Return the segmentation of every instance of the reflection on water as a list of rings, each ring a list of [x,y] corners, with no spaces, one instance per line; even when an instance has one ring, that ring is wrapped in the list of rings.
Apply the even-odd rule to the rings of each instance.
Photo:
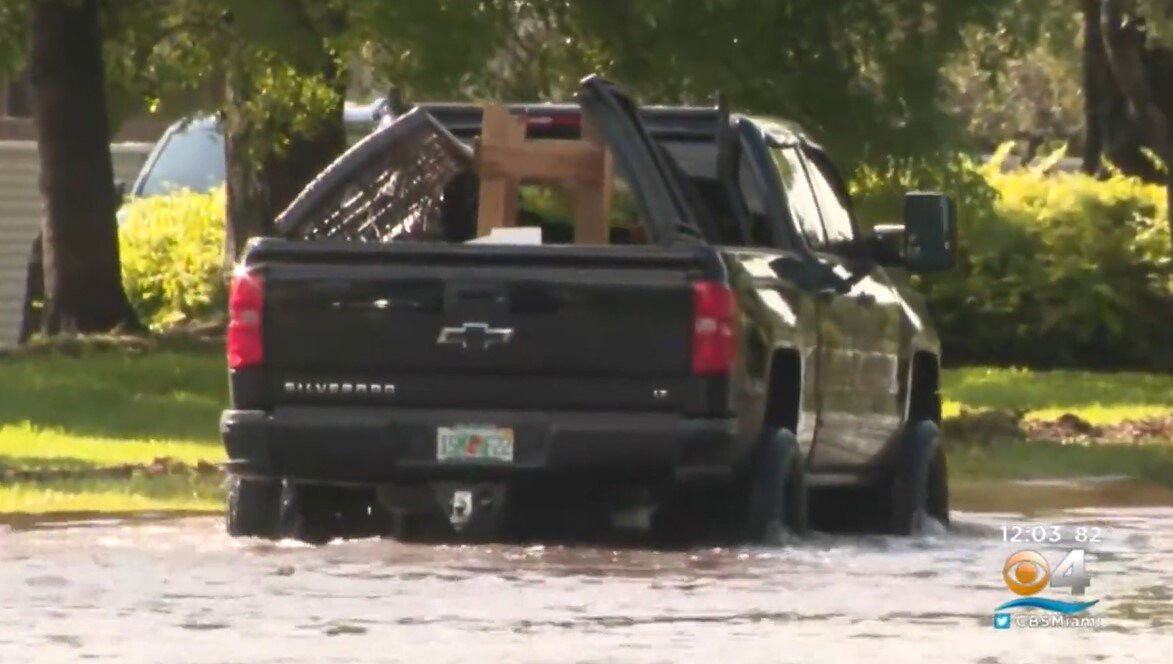
[[[0,661],[241,662],[344,661],[729,661],[909,661],[919,654],[950,662],[1091,661],[1167,661],[1173,625],[1173,500],[1156,490],[1137,508],[1086,507],[1084,500],[1057,504],[1051,491],[1104,494],[1104,486],[1030,484],[962,488],[950,535],[919,539],[815,534],[795,545],[778,548],[698,548],[679,552],[596,545],[417,545],[375,540],[340,542],[319,549],[298,544],[229,540],[216,517],[15,523],[0,527]],[[1100,526],[1104,541],[1088,546],[1089,598],[1102,600],[1092,611],[1106,620],[1102,630],[991,629],[992,608],[1012,597],[1001,583],[1002,561],[1015,550],[1034,547],[1050,557],[1075,543],[1027,545],[1002,542],[1002,525]],[[1006,507],[1013,491],[1019,510]]]

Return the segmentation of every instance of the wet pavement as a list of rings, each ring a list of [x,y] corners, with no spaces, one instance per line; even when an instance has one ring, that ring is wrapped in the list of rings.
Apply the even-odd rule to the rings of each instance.
[[[901,662],[931,659],[942,662],[1168,662],[1173,645],[1173,491],[1105,482],[1099,484],[1033,483],[961,487],[951,534],[918,539],[816,534],[786,546],[657,550],[637,545],[549,544],[436,545],[377,540],[339,542],[323,547],[229,539],[218,517],[18,521],[0,525],[0,663],[26,662],[572,662],[625,661]],[[1102,619],[1100,627],[992,628],[994,607],[1014,597],[1003,584],[1000,571],[1007,555],[1024,548],[1037,549],[1054,564],[1068,548],[1085,548],[1091,584],[1082,600],[1100,599],[1086,615]],[[1003,542],[1003,527],[1059,526],[1063,541],[1039,544]],[[1100,529],[1099,543],[1076,543],[1077,528]],[[1044,596],[1073,600],[1067,589],[1046,589]],[[1067,494],[1061,505],[1049,505],[1046,497]],[[1004,501],[1033,507],[1010,511]]]

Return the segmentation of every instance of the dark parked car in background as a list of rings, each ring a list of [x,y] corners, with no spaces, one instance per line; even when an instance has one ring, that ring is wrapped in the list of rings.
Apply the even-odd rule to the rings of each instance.
[[[199,192],[205,192],[223,184],[225,179],[225,163],[224,140],[218,121],[214,116],[199,116],[174,122],[156,142],[133,183],[121,185],[126,195],[133,198],[163,195],[183,189]],[[385,105],[382,101],[369,104],[346,103],[344,110],[344,119],[349,143],[355,143],[375,128],[384,114]]]

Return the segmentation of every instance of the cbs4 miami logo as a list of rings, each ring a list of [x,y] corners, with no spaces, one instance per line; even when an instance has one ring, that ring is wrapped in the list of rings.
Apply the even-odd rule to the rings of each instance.
[[[1021,597],[1003,603],[995,609],[994,628],[1007,629],[1012,625],[1014,616],[1006,611],[1015,608],[1037,608],[1064,616],[1080,613],[1096,604],[1098,600],[1072,602],[1034,596],[1048,586],[1056,589],[1069,588],[1072,595],[1082,596],[1092,581],[1086,570],[1086,555],[1083,549],[1070,550],[1053,568],[1042,554],[1032,550],[1021,550],[1008,557],[1003,566],[1002,575],[1007,588]]]

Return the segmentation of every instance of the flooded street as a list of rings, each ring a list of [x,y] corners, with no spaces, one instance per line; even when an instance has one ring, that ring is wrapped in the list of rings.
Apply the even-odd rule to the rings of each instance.
[[[814,534],[793,545],[773,548],[697,548],[679,551],[597,545],[433,545],[374,540],[339,542],[323,547],[230,540],[218,517],[69,521],[0,524],[0,662],[252,662],[743,661],[784,662],[916,661],[930,657],[942,662],[1167,662],[1173,645],[1173,494],[1156,489],[1131,506],[1081,506],[1079,501],[1114,504],[1099,494],[1113,487],[1013,484],[1027,497],[1070,493],[1062,510],[1020,497],[1018,504],[1043,505],[1027,513],[983,504],[983,498],[1006,500],[1007,492],[974,486],[959,492],[954,529],[947,537],[920,539]],[[1104,619],[1100,628],[992,628],[993,608],[1014,597],[1001,582],[1002,562],[1020,548],[1038,549],[1054,564],[1063,551],[1085,547],[1091,584],[1083,598],[1101,600],[1088,614]],[[1062,543],[1004,543],[1002,526],[1060,525]],[[1072,538],[1078,527],[1102,529],[1101,543],[1077,544]],[[1048,588],[1041,595],[1072,600],[1068,589]]]

